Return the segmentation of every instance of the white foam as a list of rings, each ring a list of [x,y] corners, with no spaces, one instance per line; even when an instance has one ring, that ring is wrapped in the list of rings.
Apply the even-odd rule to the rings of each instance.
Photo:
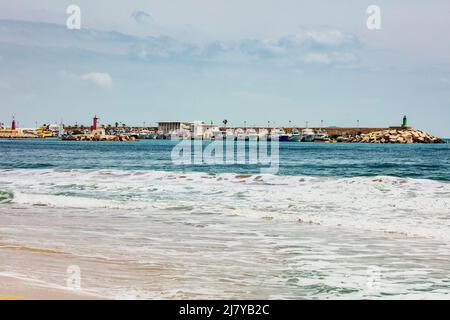
[[[197,172],[188,173],[156,171],[89,170],[47,170],[22,169],[18,170],[0,170],[0,182],[5,190],[14,193],[13,204],[32,206],[46,206],[60,208],[103,208],[129,210],[129,214],[150,212],[157,210],[184,212],[188,214],[205,213],[238,215],[253,219],[271,218],[278,220],[319,224],[325,226],[338,226],[363,230],[378,231],[402,235],[436,238],[450,240],[450,183],[437,181],[379,176],[375,177],[333,178],[294,176],[254,175],[250,176],[227,173],[215,175]]]

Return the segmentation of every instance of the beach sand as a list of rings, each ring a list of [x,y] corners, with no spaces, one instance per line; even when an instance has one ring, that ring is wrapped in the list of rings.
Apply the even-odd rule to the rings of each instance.
[[[80,293],[66,289],[48,288],[26,281],[18,279],[12,277],[0,276],[0,300],[93,300],[98,299],[97,297]]]

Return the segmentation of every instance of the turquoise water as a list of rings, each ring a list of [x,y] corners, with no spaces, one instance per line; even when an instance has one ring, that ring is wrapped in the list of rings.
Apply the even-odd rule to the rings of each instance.
[[[177,141],[147,141],[120,143],[94,142],[63,142],[56,140],[39,141],[0,141],[0,274],[36,281],[42,285],[65,287],[68,266],[75,265],[81,267],[83,291],[109,298],[208,298],[272,299],[449,298],[450,288],[450,145],[396,145],[280,143],[279,174],[261,174],[261,165],[238,164],[228,165],[175,165],[171,160],[171,152]],[[35,248],[48,250],[41,253]]]
[[[292,143],[280,143],[280,175],[295,175],[345,177],[374,176],[381,175],[450,181],[450,145],[414,145],[342,144]],[[2,155],[0,162],[0,168],[16,169],[49,168],[82,169],[156,170],[171,171],[195,171],[211,173],[231,172],[236,173],[256,173],[264,165],[204,165],[173,165],[171,158],[171,150],[178,142],[165,140],[145,140],[133,143],[89,142],[65,142],[54,140],[42,141],[0,141],[0,151]],[[203,142],[205,146],[210,142]]]

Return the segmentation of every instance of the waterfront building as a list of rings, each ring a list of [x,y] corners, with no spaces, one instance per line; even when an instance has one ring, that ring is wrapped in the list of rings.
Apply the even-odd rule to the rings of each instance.
[[[219,129],[217,125],[211,124],[207,124],[203,122],[199,121],[196,121],[191,124],[190,129],[191,132],[194,139],[203,139],[208,140],[212,139],[212,138],[214,134],[213,132],[215,132]]]
[[[190,130],[191,128],[191,123],[187,122],[174,121],[161,121],[163,122],[158,122],[158,131],[165,133],[169,133],[174,131],[183,130]]]

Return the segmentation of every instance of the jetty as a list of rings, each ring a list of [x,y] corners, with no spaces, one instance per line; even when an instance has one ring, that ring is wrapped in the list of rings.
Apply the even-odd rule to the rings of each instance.
[[[30,134],[23,131],[24,130],[16,129],[0,129],[0,139],[33,139],[40,138],[36,135]]]
[[[131,133],[130,135],[124,134],[106,134],[105,128],[98,128],[98,121],[99,119],[96,115],[93,119],[93,123],[91,128],[90,128],[89,132],[85,133],[79,133],[77,130],[71,133],[65,134],[61,136],[61,140],[66,141],[113,141],[117,142],[128,141],[135,141],[139,138]]]
[[[66,141],[113,141],[117,142],[126,141],[134,141],[138,140],[135,136],[123,135],[108,135],[96,132],[89,134],[69,135],[65,135],[61,137],[61,140]]]
[[[412,128],[390,128],[390,129],[378,131],[370,133],[357,136],[351,138],[346,142],[359,143],[393,143],[404,144],[423,143],[427,144],[438,143],[448,143],[445,141],[437,137],[431,135],[422,131]]]
[[[384,143],[407,144],[412,144],[416,143],[425,144],[433,144],[435,143],[446,144],[447,142],[439,138],[422,131],[409,126],[408,125],[407,118],[408,117],[404,116],[402,125],[397,127],[398,126],[392,126],[386,129],[376,130],[364,133],[360,133],[356,135],[349,136],[345,142],[360,143]]]
[[[38,138],[35,135],[27,133],[20,129],[17,129],[15,117],[13,116],[12,124],[10,129],[4,128],[0,128],[0,139],[29,139]]]

